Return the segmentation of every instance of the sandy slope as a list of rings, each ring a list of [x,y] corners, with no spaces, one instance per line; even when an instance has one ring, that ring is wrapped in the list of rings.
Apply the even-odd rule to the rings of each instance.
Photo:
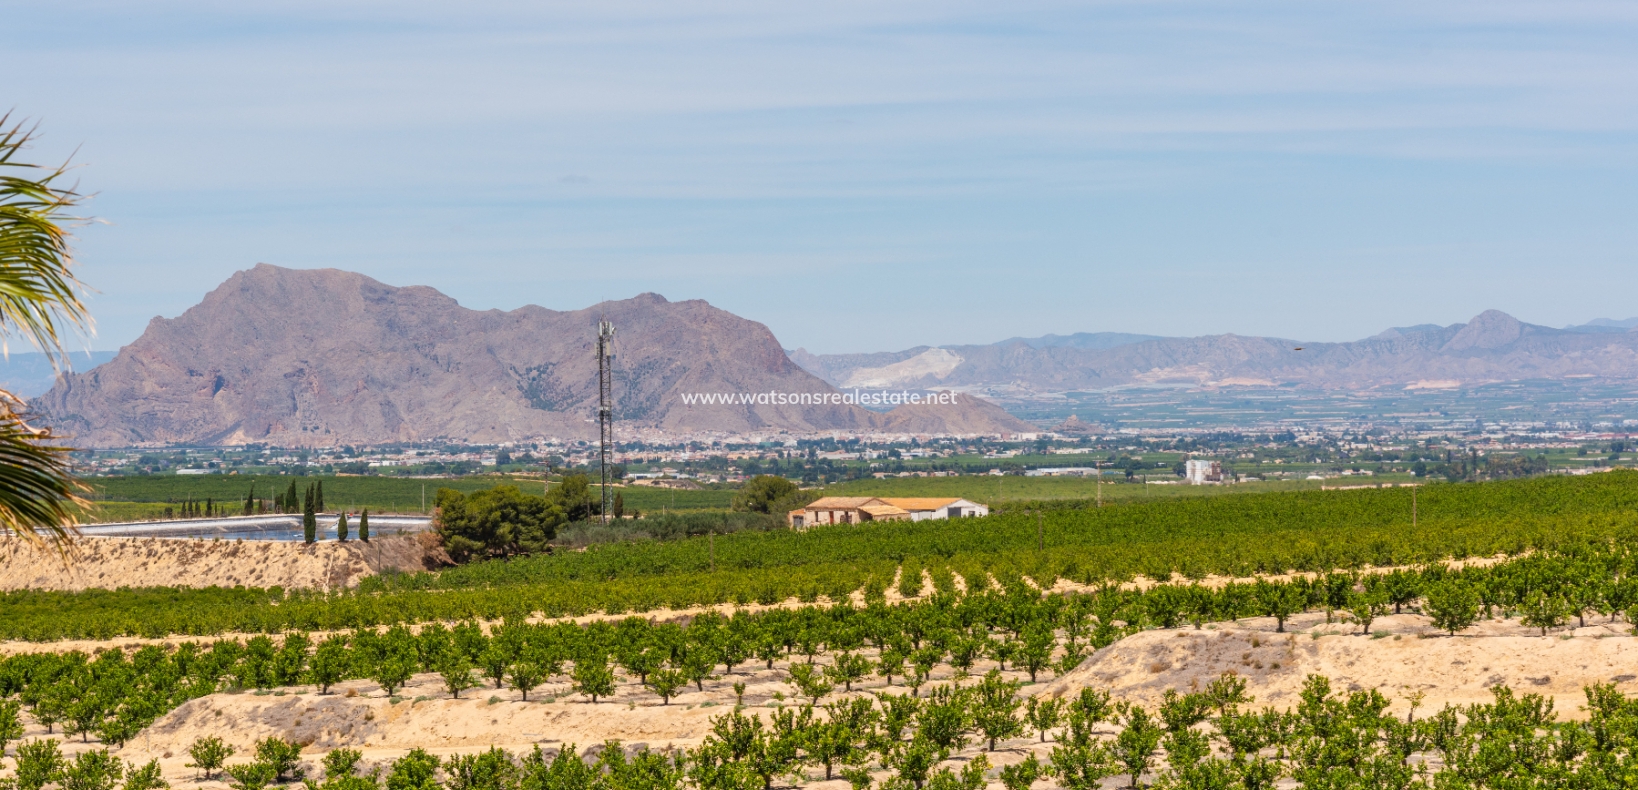
[[[1118,698],[1155,704],[1166,688],[1199,689],[1226,671],[1243,676],[1258,705],[1295,706],[1306,677],[1314,673],[1329,677],[1334,691],[1374,688],[1395,701],[1393,711],[1407,711],[1406,694],[1423,692],[1422,711],[1493,700],[1489,688],[1499,685],[1552,697],[1562,718],[1579,718],[1584,685],[1614,681],[1625,694],[1638,694],[1638,641],[1624,624],[1590,624],[1584,628],[1558,629],[1544,638],[1512,621],[1489,620],[1453,638],[1433,630],[1420,615],[1389,616],[1374,622],[1370,637],[1349,623],[1326,624],[1323,612],[1293,617],[1284,633],[1275,633],[1272,618],[1260,618],[1203,629],[1155,630],[1137,634],[1089,658],[1081,667],[1035,692],[1055,696],[1075,693],[1085,685],[1106,689]]]
[[[384,569],[423,570],[429,558],[423,535],[381,536],[368,543],[327,541],[310,545],[276,541],[222,541],[187,539],[87,537],[74,540],[68,561],[56,554],[13,539],[0,538],[0,590],[36,589],[69,590],[100,588],[176,586],[189,587],[236,586],[332,589],[356,585],[359,579]]]

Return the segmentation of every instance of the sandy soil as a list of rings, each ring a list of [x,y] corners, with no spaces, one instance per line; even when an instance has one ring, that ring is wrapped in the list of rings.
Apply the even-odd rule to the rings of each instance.
[[[1284,709],[1296,705],[1306,676],[1327,675],[1334,691],[1375,688],[1394,701],[1393,710],[1403,715],[1410,708],[1405,695],[1423,692],[1422,711],[1493,700],[1489,688],[1503,684],[1521,693],[1536,693],[1553,698],[1561,718],[1583,718],[1584,685],[1614,681],[1626,695],[1638,694],[1638,640],[1625,623],[1590,623],[1585,628],[1557,628],[1544,637],[1512,620],[1487,620],[1453,638],[1433,629],[1421,615],[1389,616],[1375,621],[1368,637],[1354,623],[1326,623],[1323,612],[1292,617],[1285,633],[1276,633],[1273,618],[1260,618],[1196,629],[1153,630],[1137,634],[1093,655],[1076,670],[1035,692],[1055,696],[1077,693],[1084,685],[1109,690],[1115,697],[1155,705],[1166,689],[1197,690],[1227,671],[1247,679],[1248,691],[1261,704]]]
[[[238,586],[333,589],[356,585],[360,579],[390,567],[410,572],[436,566],[436,547],[427,545],[425,535],[381,536],[367,544],[357,541],[342,543],[330,541],[310,545],[277,541],[221,541],[192,539],[83,537],[73,541],[69,558],[16,540],[0,538],[0,590],[78,590],[97,588],[180,586],[187,587]]]

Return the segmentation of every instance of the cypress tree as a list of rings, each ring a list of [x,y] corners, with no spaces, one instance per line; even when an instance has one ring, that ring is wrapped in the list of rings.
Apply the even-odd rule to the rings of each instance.
[[[315,509],[322,512],[325,508],[322,487],[322,479],[316,483],[315,490]]]
[[[305,544],[313,544],[316,540],[317,534],[317,528],[316,515],[311,506],[311,500],[309,500],[303,514],[303,527]]]
[[[214,507],[213,498],[207,497],[204,514],[207,518],[214,516]]]
[[[337,538],[338,542],[345,542],[348,538],[348,523],[346,514],[344,511],[340,513],[337,524]]]
[[[256,501],[255,496],[255,484],[253,482],[244,504],[244,515],[247,516],[253,515]]]
[[[370,538],[368,518],[368,512],[366,508],[361,514],[358,531],[359,539],[363,542],[368,543]]]
[[[316,512],[314,492],[314,486],[310,484],[305,490],[303,502],[303,514]]]
[[[298,499],[295,481],[293,479],[289,484],[288,488],[279,507],[281,513],[294,513],[298,506]]]
[[[615,495],[612,506],[612,511],[614,518],[618,519],[623,518],[624,511],[623,498],[622,494],[618,492]]]

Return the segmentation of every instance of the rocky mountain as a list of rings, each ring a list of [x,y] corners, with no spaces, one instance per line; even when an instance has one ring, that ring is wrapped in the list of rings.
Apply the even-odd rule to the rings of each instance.
[[[790,357],[804,368],[840,387],[864,380],[881,387],[1006,391],[1060,392],[1146,384],[1178,384],[1198,386],[1282,386],[1319,389],[1420,388],[1530,379],[1638,377],[1638,330],[1622,330],[1615,321],[1595,332],[1579,327],[1560,329],[1524,323],[1505,313],[1491,309],[1463,324],[1400,327],[1357,342],[1317,343],[1233,335],[1142,339],[1110,345],[1039,342],[1017,339],[987,346],[919,347],[892,354],[814,355],[799,350]]]
[[[45,354],[37,352],[10,353],[0,360],[0,389],[24,399],[35,397],[47,392],[55,383],[60,373],[52,367],[50,358]],[[74,351],[65,356],[69,366],[75,370],[88,370],[110,360],[115,356],[115,352],[105,351]]]
[[[530,305],[513,311],[471,311],[430,287],[392,287],[362,275],[336,270],[293,270],[262,264],[233,276],[176,319],[155,318],[140,338],[94,370],[68,375],[30,405],[81,446],[98,447],[167,443],[319,446],[447,439],[473,442],[595,437],[595,327],[602,318],[614,322],[616,419],[623,430],[650,429],[669,433],[783,431],[794,432],[891,430],[924,433],[991,433],[1028,428],[991,405],[971,402],[878,414],[851,405],[687,404],[683,393],[834,393],[834,387],[791,362],[768,328],[698,301],[670,302],[654,293],[565,313]]]

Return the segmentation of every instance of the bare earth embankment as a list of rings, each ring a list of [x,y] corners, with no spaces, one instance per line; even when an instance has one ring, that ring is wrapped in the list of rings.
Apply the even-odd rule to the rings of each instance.
[[[389,568],[412,572],[436,566],[436,547],[428,547],[426,535],[379,536],[368,543],[327,541],[310,545],[278,541],[225,541],[190,539],[89,537],[74,540],[67,560],[52,550],[38,548],[14,539],[0,539],[0,590],[53,590],[116,589],[122,587],[282,587],[286,589],[336,589],[356,585],[361,578]]]

